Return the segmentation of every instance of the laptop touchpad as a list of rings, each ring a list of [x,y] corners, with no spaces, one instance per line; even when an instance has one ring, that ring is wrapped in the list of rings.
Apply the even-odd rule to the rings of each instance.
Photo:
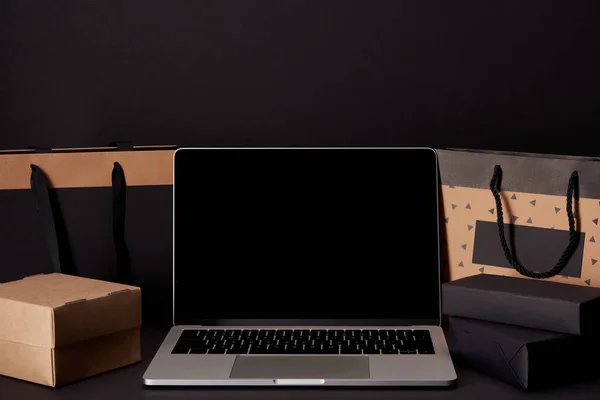
[[[239,355],[236,359],[230,375],[231,379],[356,379],[366,379],[370,377],[368,356],[253,356]]]

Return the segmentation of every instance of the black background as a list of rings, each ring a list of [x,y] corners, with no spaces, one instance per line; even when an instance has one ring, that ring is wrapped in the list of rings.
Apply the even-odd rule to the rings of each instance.
[[[569,1],[315,0],[114,0],[4,0],[0,2],[0,149],[21,148],[32,145],[47,147],[96,146],[127,139],[137,144],[174,144],[182,146],[245,145],[414,145],[468,147],[597,156],[600,139],[600,4],[593,0]],[[146,298],[163,305],[169,299],[170,263],[168,189],[133,189],[129,204],[128,240],[135,249],[134,272],[143,282]],[[101,271],[101,259],[111,266],[108,214],[109,191],[66,191],[61,194],[78,263],[94,277],[111,275]],[[32,271],[45,257],[35,234],[28,193],[0,193],[2,264],[0,282]],[[155,313],[168,320],[168,305]]]
[[[56,0],[3,0],[0,5],[0,148],[105,145],[108,140],[129,139],[138,144],[176,144],[180,145],[379,144],[472,147],[595,155],[600,125],[600,41],[599,6],[597,1],[364,0]]]

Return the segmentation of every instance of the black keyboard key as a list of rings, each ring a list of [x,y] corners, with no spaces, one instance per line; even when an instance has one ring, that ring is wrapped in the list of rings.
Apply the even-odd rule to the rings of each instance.
[[[307,346],[303,346],[302,353],[303,354],[321,354],[321,346],[317,346],[305,345]]]
[[[285,346],[279,345],[269,345],[268,350],[269,350],[269,354],[285,354]]]
[[[285,350],[287,354],[302,354],[303,352],[304,346],[300,345],[290,345],[292,346],[287,346],[287,348]]]
[[[386,349],[382,349],[381,354],[393,354],[398,355],[399,353],[399,351],[395,349],[389,348],[384,348]]]
[[[208,344],[204,341],[200,340],[181,340],[177,342],[176,347],[182,347],[190,349],[195,348],[206,348]]]
[[[244,348],[239,346],[235,346],[228,349],[227,350],[227,354],[247,354],[248,352],[248,348]]]
[[[320,354],[339,354],[340,349],[336,346],[323,346],[322,351]]]
[[[294,338],[296,338],[298,340],[308,340],[308,339],[310,336],[310,331],[308,330],[299,330],[294,332]]]
[[[257,338],[262,339],[272,339],[276,337],[276,331],[274,330],[262,330],[257,334]]]
[[[412,332],[413,336],[417,337],[418,338],[430,338],[430,332],[427,330],[413,330]]]
[[[363,350],[356,348],[348,348],[342,347],[340,350],[340,354],[363,354]]]
[[[249,354],[270,354],[270,353],[267,346],[266,345],[264,346],[258,346],[250,347],[248,355]]]
[[[400,352],[400,354],[416,354],[418,353],[416,349],[401,349]]]
[[[195,349],[191,349],[189,354],[207,354],[208,350],[208,348],[199,348]]]
[[[197,338],[200,332],[201,331],[195,330],[184,330],[181,335],[180,337],[183,338]]]

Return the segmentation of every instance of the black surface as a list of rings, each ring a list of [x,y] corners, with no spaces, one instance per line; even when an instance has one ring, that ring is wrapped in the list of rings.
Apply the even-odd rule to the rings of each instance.
[[[297,325],[327,325],[337,318],[337,324],[352,326],[351,320],[362,320],[373,326],[382,325],[384,320],[396,320],[393,325],[439,324],[440,279],[437,194],[438,190],[436,153],[430,149],[179,149],[175,155],[175,305],[176,323],[180,325],[208,325],[207,320],[253,320],[252,325],[280,325],[279,319],[297,319]],[[220,301],[212,290],[199,290],[216,284],[227,289],[232,301]],[[370,288],[377,288],[376,306],[369,306]]]
[[[594,366],[600,355],[600,345],[595,337],[570,335],[515,326],[457,317],[450,317],[447,337],[450,349],[456,357],[469,363],[478,369],[515,386],[529,390],[554,387],[561,384],[600,378],[600,371]]]
[[[142,385],[142,376],[153,355],[166,335],[166,330],[144,328],[142,333],[143,359],[141,363],[110,372],[56,389],[4,377],[0,377],[0,388],[3,400],[31,399],[36,400],[70,400],[143,399],[147,400],[176,399],[287,399],[291,400],[320,399],[422,399],[475,400],[483,398],[487,400],[527,400],[531,399],[544,400],[558,400],[566,398],[573,400],[596,399],[600,396],[600,380],[570,385],[531,393],[527,393],[459,364],[457,370],[459,378],[458,388],[452,389],[367,389],[350,388],[342,389],[330,388],[326,389],[312,388],[287,389],[271,388],[265,389],[233,388],[147,388]]]
[[[597,108],[600,98],[600,31],[598,2],[592,0],[488,1],[447,0],[301,0],[173,0],[166,3],[162,0],[2,0],[0,10],[0,148],[106,145],[109,141],[130,140],[137,144],[221,145],[228,144],[396,144],[486,148],[595,155],[599,144],[600,114]]]
[[[600,309],[600,289],[598,288],[505,276],[478,274],[443,284],[443,313],[447,315],[471,318],[557,332],[579,335],[593,335],[598,333]]]
[[[511,224],[505,224],[505,235],[512,252],[519,263],[529,270],[541,272],[549,271],[555,266],[569,242],[570,235],[568,230],[553,229]],[[476,224],[472,262],[476,264],[513,268],[507,260],[500,243],[497,223],[477,220]],[[585,232],[578,232],[578,245],[562,271],[559,275],[580,278],[583,264],[583,254],[586,236]]]

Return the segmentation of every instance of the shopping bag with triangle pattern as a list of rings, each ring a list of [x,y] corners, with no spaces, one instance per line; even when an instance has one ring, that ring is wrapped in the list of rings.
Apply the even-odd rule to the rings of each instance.
[[[441,231],[442,255],[445,280],[454,280],[480,273],[538,279],[588,286],[600,287],[600,158],[501,152],[478,150],[446,149],[438,150],[441,190]]]

